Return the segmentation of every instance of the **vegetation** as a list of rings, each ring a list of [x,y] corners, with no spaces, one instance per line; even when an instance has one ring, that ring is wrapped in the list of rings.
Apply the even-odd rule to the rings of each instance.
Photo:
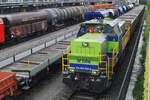
[[[146,24],[144,34],[144,42],[141,53],[142,54],[142,58],[140,59],[141,63],[142,66],[143,64],[143,69],[138,77],[138,81],[136,83],[135,87],[133,91],[133,95],[136,100],[149,100],[147,99],[148,97],[148,89],[147,91],[148,87],[148,48],[147,51],[147,55],[146,53],[146,49],[148,45],[149,36],[150,28],[150,2],[147,3],[146,16]]]
[[[150,40],[149,38],[150,32],[150,14],[149,16],[150,12],[150,2],[148,2],[147,5],[148,8],[146,12],[147,15],[146,20],[147,23],[145,33],[144,35],[145,39],[144,37],[145,45],[145,49],[147,49],[147,52],[144,54],[146,54],[145,67],[144,80],[144,100],[148,100],[148,62],[150,58],[149,55],[150,52],[149,51],[150,48],[147,46],[150,44],[148,44]]]
[[[147,54],[145,63],[145,67],[144,80],[144,100],[148,100],[148,63],[149,59],[148,54],[150,53],[149,50],[148,52],[149,48],[147,48],[147,53],[145,54]]]
[[[144,87],[143,89],[144,77],[144,71],[141,71],[140,75],[139,75],[137,80],[138,80],[135,85],[133,92],[133,95],[136,100],[143,100],[143,95]]]

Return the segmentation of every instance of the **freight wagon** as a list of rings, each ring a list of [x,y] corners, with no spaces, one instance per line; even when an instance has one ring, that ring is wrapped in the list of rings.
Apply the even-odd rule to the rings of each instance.
[[[13,95],[17,88],[16,74],[15,73],[7,72],[0,72],[0,100],[1,100],[6,96],[12,96]]]

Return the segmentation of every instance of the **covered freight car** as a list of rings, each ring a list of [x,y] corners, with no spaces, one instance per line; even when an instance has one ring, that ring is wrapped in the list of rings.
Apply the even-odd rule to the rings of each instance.
[[[6,41],[9,41],[10,40],[23,38],[29,36],[34,35],[35,32],[44,31],[48,30],[47,29],[47,14],[43,12],[29,12],[27,13],[22,13],[7,15],[2,15],[0,16],[2,23],[3,21],[3,26],[1,25],[0,29],[3,30],[3,36],[1,33],[1,38],[5,38]]]

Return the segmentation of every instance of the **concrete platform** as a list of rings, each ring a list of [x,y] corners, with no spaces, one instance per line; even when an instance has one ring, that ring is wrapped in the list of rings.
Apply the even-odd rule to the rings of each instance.
[[[38,51],[45,48],[57,43],[58,42],[68,38],[74,34],[78,33],[79,25],[73,25],[73,26],[65,28],[55,32],[50,33],[34,39],[21,43],[18,44],[11,47],[6,48],[2,50],[0,50],[0,68],[4,67],[17,61]]]
[[[69,41],[75,38],[77,36],[75,35],[70,38],[63,41],[61,41],[51,46],[41,50],[35,53],[33,53],[33,54],[18,61],[10,65],[4,67],[0,69],[1,71],[14,72],[16,73],[17,78],[18,82],[23,83],[25,87],[27,86],[26,82],[29,83],[31,82],[33,77],[35,76],[44,69],[48,68],[49,66],[50,65],[62,57],[63,53],[66,52],[67,48],[70,43]]]

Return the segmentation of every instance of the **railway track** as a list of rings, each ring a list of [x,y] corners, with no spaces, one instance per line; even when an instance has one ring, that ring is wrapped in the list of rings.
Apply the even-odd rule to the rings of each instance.
[[[134,39],[133,37],[129,43],[128,42],[127,48],[125,52],[125,54],[122,60],[117,64],[117,68],[118,68],[116,71],[115,77],[111,86],[109,90],[105,92],[103,96],[102,94],[99,99],[100,100],[124,100],[125,98],[129,83],[131,74],[132,72],[133,65],[134,63],[134,59],[136,55],[137,50],[136,46],[137,48],[141,34],[143,23],[143,18],[141,18],[141,22],[140,20],[138,24],[137,28],[138,27],[135,31],[134,35]]]
[[[83,93],[77,92],[73,92],[67,100],[125,100],[125,98],[129,83],[131,74],[132,72],[133,65],[134,63],[134,59],[136,55],[137,49],[137,48],[141,34],[142,28],[143,27],[144,15],[139,22],[138,22],[136,30],[135,30],[133,38],[131,39],[127,46],[127,49],[125,51],[125,55],[122,56],[124,56],[122,60],[118,62],[115,77],[114,75],[114,79],[112,84],[110,88],[102,93],[103,94],[98,95],[92,94],[86,93],[88,92]]]
[[[109,91],[107,94],[109,95],[105,97],[105,100],[120,100],[124,100],[126,95],[127,90],[130,79],[131,74],[134,62],[134,60],[137,50],[137,48],[140,37],[143,23],[143,19],[142,17],[141,21],[140,20],[138,24],[140,25],[136,26],[138,27],[135,32],[134,38],[132,38],[128,45],[128,47],[125,53],[126,54],[124,58],[123,60],[122,58],[122,61],[119,62],[117,66],[118,68],[116,73],[115,78]],[[142,23],[141,25],[140,23],[141,23]],[[110,98],[111,95],[111,99]],[[124,60],[125,59],[125,62]]]
[[[133,42],[131,42],[135,44],[134,45],[133,47],[130,47],[130,51],[132,51],[131,56],[131,57],[128,64],[126,74],[125,72],[125,76],[121,85],[117,98],[117,100],[125,100],[127,89],[128,91],[128,87],[130,80],[130,78],[131,76],[134,63],[137,51],[139,42],[141,35],[144,22],[144,14],[141,19],[138,24],[139,24],[138,28],[135,33],[138,33],[136,34],[135,43]]]
[[[96,94],[91,93],[83,91],[76,91],[67,99],[70,100],[98,100],[99,96]]]

